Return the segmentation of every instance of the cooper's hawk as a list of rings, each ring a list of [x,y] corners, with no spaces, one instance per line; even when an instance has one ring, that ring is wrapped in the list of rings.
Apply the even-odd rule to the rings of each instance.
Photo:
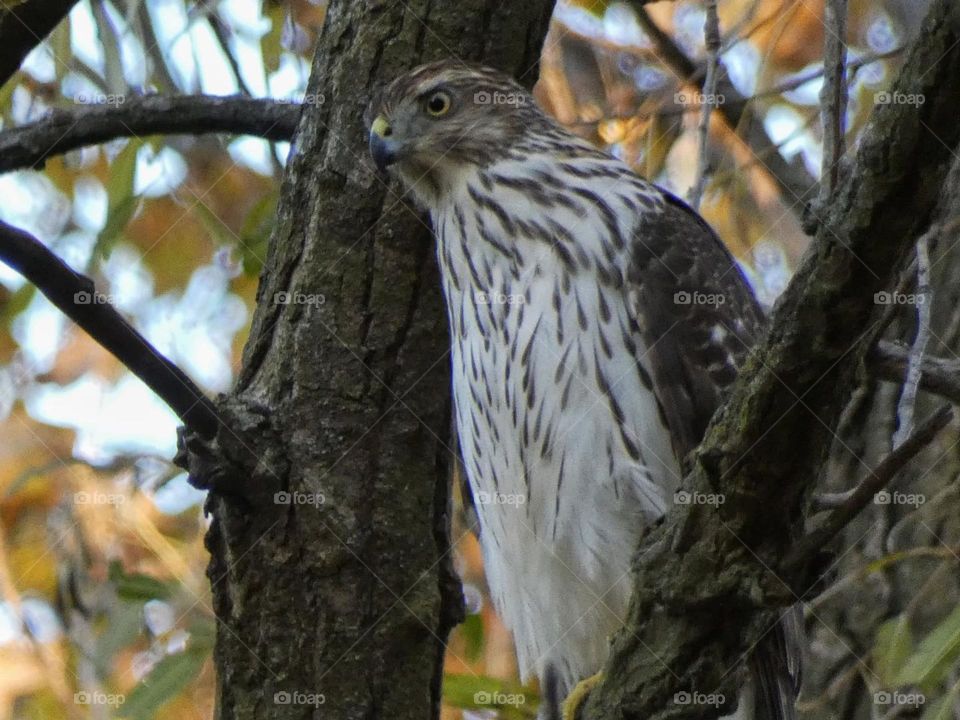
[[[432,218],[450,323],[455,416],[465,469],[479,516],[485,571],[495,604],[514,638],[522,676],[556,677],[563,693],[600,669],[608,651],[608,638],[623,624],[630,592],[630,561],[643,526],[660,518],[675,499],[684,457],[697,445],[724,389],[733,379],[762,322],[761,312],[737,264],[703,219],[677,198],[637,176],[627,166],[563,129],[539,109],[525,88],[496,71],[450,60],[419,67],[391,83],[369,110],[371,155],[381,169],[391,165]],[[793,688],[781,630],[776,631],[751,664],[754,691],[740,709],[743,717],[792,718]]]

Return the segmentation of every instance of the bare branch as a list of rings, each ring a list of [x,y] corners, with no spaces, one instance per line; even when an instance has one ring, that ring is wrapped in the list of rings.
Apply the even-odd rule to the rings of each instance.
[[[154,95],[128,98],[121,105],[84,105],[68,110],[55,110],[48,116],[36,122],[0,132],[0,172],[41,166],[46,158],[81,147],[124,137],[136,137],[157,134],[197,134],[217,133],[254,135],[270,140],[289,140],[295,131],[301,108],[299,104],[272,100],[231,97]]]
[[[19,68],[25,58],[68,14],[78,0],[26,0],[20,3],[3,3],[3,7],[0,11],[0,73],[0,85],[5,84]]]
[[[710,118],[713,110],[717,103],[716,87],[717,89],[719,54],[721,44],[716,0],[706,0],[706,17],[704,29],[705,42],[708,58],[700,106],[701,111],[698,128],[698,164],[696,180],[690,194],[690,202],[693,209],[698,209],[705,189],[707,178]]]
[[[218,414],[213,404],[195,384],[174,364],[162,355],[108,303],[96,291],[92,279],[73,270],[30,234],[0,221],[0,260],[21,274],[41,291],[51,302],[126,366],[170,406],[186,425],[204,437],[212,437],[218,426]]]
[[[919,388],[940,396],[960,405],[960,361],[944,359],[938,357],[924,356],[920,364]],[[910,361],[911,351],[907,348],[889,341],[880,341],[867,357],[867,369],[876,376],[887,381],[898,383],[903,382]]]
[[[864,352],[873,344],[879,327],[873,295],[890,286],[916,238],[930,227],[939,206],[956,199],[940,192],[953,158],[949,150],[960,147],[960,7],[951,0],[935,0],[892,91],[925,95],[925,105],[879,104],[858,146],[852,172],[842,180],[800,268],[776,305],[768,328],[693,455],[684,487],[695,492],[724,494],[722,506],[677,505],[642,540],[635,556],[633,590],[625,629],[614,637],[602,680],[580,705],[580,717],[657,720],[717,716],[717,710],[730,711],[739,684],[735,673],[728,673],[780,619],[781,612],[809,587],[815,568],[784,569],[782,561],[793,549],[806,514],[807,498],[824,465],[824,449],[853,389]],[[721,693],[732,701],[724,708],[681,706],[672,701],[678,691],[695,689]],[[861,328],[859,336],[851,337],[850,328]]]
[[[943,406],[924,421],[917,430],[901,441],[857,487],[845,495],[840,503],[820,525],[801,540],[784,562],[785,568],[800,568],[805,565],[862,510],[873,500],[877,493],[884,489],[907,463],[934,440],[937,435],[955,416],[951,407]]]
[[[936,226],[918,240],[916,247],[917,311],[917,329],[909,354],[903,388],[897,409],[898,428],[893,438],[893,447],[897,448],[913,430],[913,423],[916,397],[922,374],[922,364],[931,333],[931,309],[933,294],[930,278],[929,244],[931,236],[937,236]]]
[[[796,89],[822,76],[824,72],[822,68],[815,68],[794,77],[790,80],[764,90],[760,90],[744,98],[744,103],[767,97],[773,97]],[[903,52],[904,47],[898,47],[892,50],[881,53],[866,54],[848,61],[846,65],[848,77],[852,78],[859,70],[868,65],[897,56]],[[638,117],[647,117],[653,115],[653,111],[644,111],[642,105],[625,114],[606,114],[599,118],[588,120],[575,120],[569,124],[574,125],[587,125],[592,126],[598,123],[613,120],[629,120]],[[689,108],[670,110],[663,108],[657,108],[656,114],[668,117],[682,115],[697,110]],[[792,135],[773,146],[775,150],[786,142],[793,139]]]
[[[825,31],[824,64],[824,83],[820,93],[823,148],[819,202],[821,208],[825,207],[837,185],[839,173],[839,164],[844,154],[845,116],[847,104],[846,59],[846,46],[845,41],[847,17],[847,0],[827,0],[825,7],[824,25]]]
[[[809,198],[817,183],[800,162],[788,163],[780,153],[749,106],[749,101],[740,94],[729,80],[722,62],[718,62],[717,94],[724,96],[724,102],[718,106],[719,113],[730,126],[741,130],[744,140],[756,156],[763,158],[763,165],[780,187],[789,202],[798,205],[798,212],[802,211],[804,199]],[[697,85],[703,93],[705,83],[702,71],[686,54],[673,39],[654,22],[643,6],[645,3],[639,0],[631,0],[641,27],[656,47],[658,58],[680,78]]]

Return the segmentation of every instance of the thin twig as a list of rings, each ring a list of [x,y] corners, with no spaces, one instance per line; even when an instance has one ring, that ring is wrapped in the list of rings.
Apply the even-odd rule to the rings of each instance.
[[[696,179],[690,195],[690,205],[698,211],[706,185],[707,170],[709,162],[709,130],[711,114],[718,101],[717,90],[719,53],[721,44],[716,0],[706,0],[706,16],[704,30],[707,59],[706,73],[700,100],[700,115],[698,127],[698,165]]]
[[[922,358],[919,387],[925,391],[942,397],[960,405],[960,361],[941,358],[928,355]],[[910,357],[910,350],[894,342],[881,340],[867,357],[867,370],[877,377],[889,382],[901,383],[906,373]]]
[[[764,166],[788,200],[791,205],[796,204],[800,214],[805,199],[816,185],[816,181],[806,170],[801,162],[789,162],[778,152],[774,143],[766,133],[762,123],[750,109],[749,104],[728,79],[723,63],[718,61],[717,68],[717,94],[723,96],[724,102],[718,105],[718,113],[731,128],[742,128],[744,140],[756,156],[765,157]],[[673,39],[654,22],[645,9],[641,0],[631,0],[638,22],[656,49],[658,58],[681,82],[694,83],[703,93],[704,81],[700,69],[686,54]]]
[[[241,92],[249,96],[253,95],[251,89],[244,79],[240,64],[230,47],[230,29],[220,16],[217,10],[213,10],[206,18],[209,25],[214,34],[218,44],[229,65]]]
[[[21,274],[39,289],[41,293],[144,382],[177,414],[186,425],[204,437],[212,437],[217,430],[219,419],[215,406],[193,382],[173,363],[162,355],[107,302],[105,297],[97,293],[91,279],[76,272],[30,234],[0,221],[0,260]]]
[[[897,414],[898,426],[893,438],[893,448],[900,446],[913,429],[916,398],[922,375],[922,364],[931,333],[931,307],[933,299],[933,291],[930,282],[930,270],[929,245],[931,236],[936,234],[938,228],[934,227],[919,239],[916,246],[916,272],[917,284],[915,297],[917,302],[917,328],[910,352],[902,392],[898,403]]]
[[[572,121],[570,125],[592,126],[602,122],[621,120],[631,120],[636,118],[657,115],[668,117],[684,115],[699,110],[692,108],[666,109],[661,107],[654,111],[644,112],[642,104],[626,114],[607,114],[594,119]],[[821,77],[824,73],[823,68],[815,68],[794,77],[787,81],[744,97],[743,101],[747,103],[767,97],[774,97],[795,90],[804,85]],[[846,68],[850,81],[864,66],[892,58],[903,52],[904,48],[901,46],[887,52],[865,55],[847,62]],[[781,147],[785,141],[781,141],[773,147]],[[791,134],[788,139],[792,140],[795,136]]]
[[[954,412],[950,406],[943,406],[924,421],[917,430],[886,456],[869,476],[865,478],[829,516],[815,529],[799,541],[784,562],[784,568],[795,569],[803,566],[814,556],[864,508],[873,500],[875,495],[886,486],[903,467],[936,437],[939,432],[954,418]]]
[[[847,104],[848,91],[846,79],[846,47],[845,40],[847,17],[847,0],[827,0],[825,7],[824,83],[820,94],[823,141],[819,202],[821,207],[825,207],[836,187],[839,174],[839,164],[844,154],[845,116]]]

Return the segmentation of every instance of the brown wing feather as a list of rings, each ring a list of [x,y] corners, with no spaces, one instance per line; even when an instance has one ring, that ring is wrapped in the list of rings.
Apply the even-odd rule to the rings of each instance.
[[[647,351],[644,360],[655,380],[655,389],[681,463],[700,442],[725,388],[732,382],[764,324],[763,313],[735,260],[707,223],[682,201],[664,191],[662,212],[645,214],[634,242],[633,261],[629,281],[636,321]],[[796,605],[758,645],[749,663],[755,689],[753,715],[754,720],[792,720],[795,716],[794,703],[799,688],[802,629]]]
[[[679,458],[683,459],[700,441],[711,417],[719,404],[721,392],[731,383],[763,323],[762,312],[736,262],[706,222],[679,199],[663,192],[664,202],[661,212],[644,214],[633,248],[633,266],[628,280],[635,299],[633,306],[647,352],[646,360],[650,366]]]

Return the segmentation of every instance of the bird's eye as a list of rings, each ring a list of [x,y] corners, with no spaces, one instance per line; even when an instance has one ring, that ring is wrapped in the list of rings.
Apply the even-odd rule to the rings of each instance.
[[[431,116],[438,117],[445,115],[450,110],[452,102],[451,97],[446,91],[436,91],[430,95],[425,104],[427,111]]]

